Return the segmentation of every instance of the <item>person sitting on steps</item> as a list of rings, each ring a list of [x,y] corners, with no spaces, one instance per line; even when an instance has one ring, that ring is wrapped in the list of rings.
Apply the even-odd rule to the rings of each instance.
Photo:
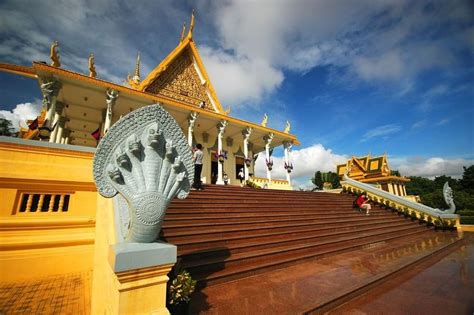
[[[359,211],[364,210],[366,211],[366,215],[368,215],[370,214],[371,206],[367,197],[367,195],[364,191],[355,201],[355,204],[358,206],[359,210]]]

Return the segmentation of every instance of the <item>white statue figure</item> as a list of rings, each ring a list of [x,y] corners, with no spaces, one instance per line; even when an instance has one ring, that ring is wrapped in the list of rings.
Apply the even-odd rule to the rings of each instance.
[[[172,116],[167,113],[160,105],[152,105],[135,110],[124,117],[111,127],[106,135],[99,144],[94,159],[94,177],[98,191],[104,197],[113,197],[119,193],[117,202],[123,239],[127,242],[147,243],[155,241],[158,237],[167,207],[175,195],[182,199],[187,197],[190,187],[189,177],[194,173],[194,165],[192,159],[192,154],[182,131]]]

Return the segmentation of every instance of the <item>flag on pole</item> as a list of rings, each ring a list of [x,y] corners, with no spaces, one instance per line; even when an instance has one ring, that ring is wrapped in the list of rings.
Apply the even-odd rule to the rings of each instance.
[[[31,122],[28,126],[29,129],[32,130],[36,130],[38,127],[38,116],[36,119]]]
[[[95,131],[91,133],[92,137],[96,140],[98,141],[100,138],[100,125]]]

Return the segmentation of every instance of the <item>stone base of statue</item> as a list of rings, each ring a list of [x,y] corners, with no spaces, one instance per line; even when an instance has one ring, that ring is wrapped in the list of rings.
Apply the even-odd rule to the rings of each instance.
[[[169,314],[166,305],[166,289],[168,279],[167,275],[176,262],[177,252],[176,246],[164,243],[117,243],[117,234],[112,224],[114,217],[117,212],[113,210],[113,201],[99,196],[96,226],[96,237],[92,292],[92,314]]]

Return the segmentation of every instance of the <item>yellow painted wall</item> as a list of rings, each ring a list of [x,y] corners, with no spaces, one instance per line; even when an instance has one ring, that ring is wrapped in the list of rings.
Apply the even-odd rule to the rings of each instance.
[[[11,282],[47,276],[88,270],[92,270],[94,242],[95,218],[97,202],[97,195],[92,175],[92,165],[93,153],[77,150],[73,146],[57,145],[50,147],[46,144],[35,141],[19,140],[0,138],[0,145],[0,253],[0,276],[3,282]],[[68,212],[19,212],[22,193],[35,194],[66,194],[70,196]]]

